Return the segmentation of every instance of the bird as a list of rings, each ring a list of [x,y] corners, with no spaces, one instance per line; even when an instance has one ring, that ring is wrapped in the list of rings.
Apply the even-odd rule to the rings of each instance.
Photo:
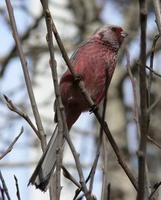
[[[86,41],[80,44],[78,48],[71,57],[70,61],[76,74],[80,76],[83,82],[85,87],[96,106],[100,106],[99,105],[105,96],[105,88],[109,89],[108,88],[110,84],[117,62],[117,58],[118,52],[127,34],[122,27],[114,25],[105,25],[100,28],[96,30],[94,34]],[[65,112],[67,125],[69,131],[78,118],[82,112],[90,110],[89,106],[81,92],[73,77],[73,76],[69,70],[67,70],[62,76],[59,83],[60,93]],[[45,151],[39,161],[28,183],[34,185],[39,189],[43,191],[47,190],[51,177],[55,168],[56,162],[56,146],[58,139],[59,135],[56,133],[59,131],[55,131],[51,138],[47,146]]]

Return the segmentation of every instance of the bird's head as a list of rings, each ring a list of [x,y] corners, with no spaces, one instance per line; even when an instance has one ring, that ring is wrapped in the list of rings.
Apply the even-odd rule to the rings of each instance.
[[[113,48],[118,49],[121,45],[125,37],[128,35],[121,27],[112,25],[107,25],[105,26],[101,27],[103,28],[98,29],[94,35],[94,37],[98,38],[100,40],[105,43],[109,43]]]

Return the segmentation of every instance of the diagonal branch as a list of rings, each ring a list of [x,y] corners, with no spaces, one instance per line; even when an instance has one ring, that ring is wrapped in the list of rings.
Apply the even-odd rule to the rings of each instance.
[[[44,129],[41,120],[39,112],[37,106],[34,94],[33,92],[31,80],[29,74],[26,58],[25,58],[22,47],[18,32],[14,15],[12,6],[10,0],[6,0],[6,3],[9,16],[13,33],[13,36],[16,44],[22,67],[24,75],[26,85],[30,101],[32,108],[36,123],[38,130],[41,136],[41,145],[43,150],[45,149],[46,145],[46,139]]]
[[[15,144],[19,138],[22,134],[24,130],[23,131],[23,127],[22,126],[20,133],[18,135],[9,146],[3,153],[4,154],[0,155],[0,160],[4,158],[7,154],[11,152]]]
[[[17,107],[16,106],[5,94],[4,96],[5,100],[4,104],[5,103],[10,110],[16,113],[20,116],[26,120],[36,134],[39,139],[41,138],[41,137],[38,131],[35,126],[32,122],[28,115]]]
[[[153,190],[148,199],[151,200],[157,200],[158,198],[158,194],[159,190],[158,192],[160,185],[161,187],[161,182],[160,182],[156,184],[155,183]]]
[[[161,149],[161,146],[158,142],[148,135],[147,138],[150,142],[160,149]]]
[[[16,45],[14,45],[7,56],[4,58],[2,58],[2,60],[0,64],[1,66],[0,73],[0,77],[2,77],[5,72],[8,62],[9,64],[10,59],[14,57],[16,53],[16,49],[17,49]],[[20,38],[20,39],[23,43],[26,39],[28,39],[29,36],[31,32],[32,31],[37,28],[43,16],[43,11],[34,21],[34,22],[27,30]]]
[[[161,5],[160,0],[153,0],[154,7],[156,18],[156,22],[158,27],[159,33],[160,36],[161,34]]]
[[[156,107],[161,101],[161,96],[159,96],[151,105],[148,109],[147,111],[147,115],[148,115],[152,112],[155,107],[156,109]]]
[[[3,188],[1,189],[3,189],[5,194],[7,198],[7,200],[11,200],[8,190],[7,186],[0,170],[0,178]]]
[[[159,76],[157,77],[161,78],[161,74],[158,73],[151,68],[147,66],[145,67],[156,76]]]
[[[52,73],[54,84],[57,101],[56,101],[58,105],[57,108],[59,109],[58,111],[60,112],[63,124],[64,130],[64,136],[67,141],[72,152],[73,156],[75,160],[76,165],[78,172],[80,180],[80,184],[81,184],[85,195],[87,199],[90,199],[87,187],[85,183],[83,172],[79,158],[79,156],[76,151],[74,146],[70,138],[68,131],[64,109],[61,99],[60,94],[57,77],[56,65],[54,55],[54,49],[52,33],[52,20],[50,12],[48,8],[48,6],[47,1],[43,1],[43,0],[41,1],[45,15],[46,23],[48,34],[48,44],[50,55],[50,62]]]
[[[81,184],[80,186],[79,182],[77,182],[77,181],[70,173],[63,165],[62,167],[63,173],[64,177],[65,177],[71,181],[73,183],[79,188],[81,188]]]

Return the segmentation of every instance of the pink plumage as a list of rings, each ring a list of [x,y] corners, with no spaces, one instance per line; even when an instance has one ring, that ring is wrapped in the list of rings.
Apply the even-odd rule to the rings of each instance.
[[[105,26],[95,33],[88,41],[81,45],[71,59],[72,64],[76,73],[80,75],[83,79],[86,88],[97,106],[103,98],[105,94],[105,83],[107,78],[107,83],[109,86],[116,64],[117,53],[125,35],[125,33],[121,27]],[[60,83],[60,88],[62,100],[65,108],[66,116],[68,126],[69,130],[73,124],[77,119],[80,116],[81,112],[85,111],[89,109],[86,102],[79,89],[74,82],[71,73],[67,70],[62,77]]]
[[[109,86],[116,64],[118,51],[126,35],[122,28],[117,26],[104,26],[95,33],[88,41],[83,43],[78,49],[72,57],[71,62],[74,68],[75,72],[81,76],[84,82],[86,89],[97,106],[105,96],[105,83],[107,82],[108,86]],[[62,101],[65,108],[65,111],[68,128],[69,130],[78,118],[83,111],[89,110],[88,105],[82,95],[78,86],[75,82],[70,72],[67,70],[63,75],[60,81],[60,89]],[[52,174],[54,170],[56,162],[57,141],[59,140],[59,134],[55,131],[48,144],[47,147],[31,177],[29,183],[34,184],[38,188],[44,191],[46,191]]]

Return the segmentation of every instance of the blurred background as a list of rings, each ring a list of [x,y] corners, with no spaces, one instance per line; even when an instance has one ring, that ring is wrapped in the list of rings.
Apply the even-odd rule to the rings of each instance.
[[[138,1],[118,0],[50,0],[49,3],[51,11],[59,33],[69,56],[75,51],[80,43],[88,38],[96,29],[104,24],[113,24],[121,26],[127,31],[129,35],[123,45],[119,55],[117,67],[108,92],[108,97],[106,119],[109,125],[110,130],[122,152],[128,165],[137,178],[137,167],[138,133],[135,118],[135,110],[132,86],[126,67],[126,59],[124,47],[127,47],[130,55],[130,65],[135,81],[136,91],[139,86],[137,61],[139,60],[140,46],[139,6]],[[22,126],[24,127],[24,132],[15,145],[12,151],[0,160],[0,168],[8,188],[11,199],[17,199],[14,178],[16,174],[19,184],[21,199],[26,200],[34,199],[49,200],[48,193],[42,193],[27,185],[34,168],[42,153],[39,141],[37,137],[29,125],[18,115],[10,111],[4,102],[3,94],[7,95],[15,105],[29,115],[31,119],[35,124],[27,92],[20,62],[18,57],[9,22],[5,1],[0,1],[0,94],[1,98],[0,103],[0,155],[2,155],[20,131]],[[14,0],[12,3],[17,24],[23,47],[27,60],[34,91],[44,128],[49,140],[55,126],[53,105],[54,101],[54,91],[49,64],[49,54],[46,39],[46,28],[39,0]],[[111,183],[111,200],[132,200],[136,198],[136,192],[118,163],[118,162],[108,141],[104,138],[101,150],[101,154],[97,168],[94,184],[94,188],[93,192],[97,199],[104,199],[103,196],[107,190],[104,186]],[[99,126],[94,116],[88,113],[83,113],[72,129],[71,134],[72,139],[75,146],[80,155],[85,177],[87,177],[95,157],[97,144],[99,135]],[[148,141],[147,151],[148,153],[147,159],[148,177],[151,187],[161,181],[161,150]],[[147,46],[147,66],[149,66],[153,40],[158,31],[155,21],[155,16],[152,1],[148,0]],[[152,109],[149,132],[150,136],[161,144],[161,104],[158,103],[156,108]],[[76,188],[71,182],[62,176],[62,187],[61,200],[72,199]],[[64,164],[74,177],[78,177],[73,158],[68,146],[66,144],[63,159]],[[160,84],[161,86],[161,79],[157,76],[153,75],[151,87],[151,104],[161,96]],[[160,62],[161,58],[161,41],[159,40],[156,46],[154,61],[154,70],[161,74]],[[59,78],[66,68],[66,67],[55,41],[55,53]]]

